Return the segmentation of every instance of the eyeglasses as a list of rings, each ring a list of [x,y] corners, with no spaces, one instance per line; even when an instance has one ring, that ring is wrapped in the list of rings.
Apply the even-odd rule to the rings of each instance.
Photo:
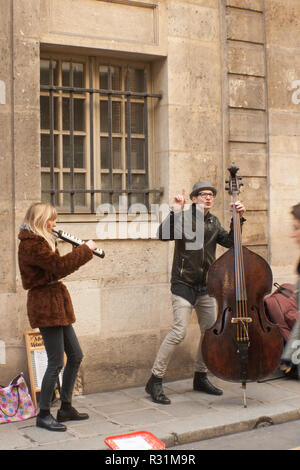
[[[202,198],[215,198],[215,195],[213,193],[199,192],[198,195],[199,196]]]

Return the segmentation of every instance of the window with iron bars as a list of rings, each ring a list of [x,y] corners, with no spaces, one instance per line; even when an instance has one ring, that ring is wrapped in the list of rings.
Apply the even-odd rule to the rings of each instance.
[[[118,211],[119,195],[127,196],[128,206],[134,203],[142,203],[148,210],[151,203],[158,202],[162,190],[150,188],[149,99],[160,99],[161,95],[150,93],[149,67],[124,63],[113,64],[96,58],[77,59],[41,56],[40,80],[41,174],[42,200],[51,202],[62,213],[95,213],[99,204],[111,203]]]

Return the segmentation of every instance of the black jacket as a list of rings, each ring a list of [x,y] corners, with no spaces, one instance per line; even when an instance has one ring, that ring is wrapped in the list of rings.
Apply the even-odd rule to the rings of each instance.
[[[207,276],[209,268],[216,259],[216,248],[217,244],[229,248],[234,245],[233,226],[232,221],[229,233],[222,227],[218,218],[209,212],[204,218],[204,239],[202,248],[188,249],[187,243],[195,242],[195,234],[194,239],[186,238],[193,234],[188,230],[184,230],[184,222],[189,219],[182,216],[182,212],[177,213],[171,212],[158,228],[158,238],[163,241],[174,240],[175,244],[171,281],[172,286],[171,289],[174,294],[179,295],[187,299],[190,303],[194,304],[197,296],[207,294],[206,287]],[[193,233],[196,233],[196,222],[203,227],[203,222],[195,205],[193,203],[188,210],[191,217]],[[246,220],[242,217],[241,224]],[[191,244],[188,248],[194,248]]]

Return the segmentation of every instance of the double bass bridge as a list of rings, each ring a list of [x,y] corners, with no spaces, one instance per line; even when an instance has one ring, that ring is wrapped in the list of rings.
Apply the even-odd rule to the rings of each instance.
[[[231,323],[237,325],[237,341],[249,341],[249,336],[248,325],[254,320],[250,317],[246,316],[239,316],[235,317],[231,317]]]

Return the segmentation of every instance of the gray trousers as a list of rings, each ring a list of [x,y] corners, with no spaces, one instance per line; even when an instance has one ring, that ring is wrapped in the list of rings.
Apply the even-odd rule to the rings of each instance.
[[[172,327],[162,343],[158,352],[151,372],[156,376],[162,378],[165,374],[172,355],[177,345],[181,343],[185,338],[189,321],[193,308],[195,308],[200,329],[200,340],[194,364],[194,372],[207,372],[207,368],[203,360],[201,348],[202,346],[203,335],[206,329],[210,328],[216,322],[216,304],[215,299],[207,295],[199,296],[194,307],[185,299],[179,296],[172,294],[173,313],[174,317]]]

